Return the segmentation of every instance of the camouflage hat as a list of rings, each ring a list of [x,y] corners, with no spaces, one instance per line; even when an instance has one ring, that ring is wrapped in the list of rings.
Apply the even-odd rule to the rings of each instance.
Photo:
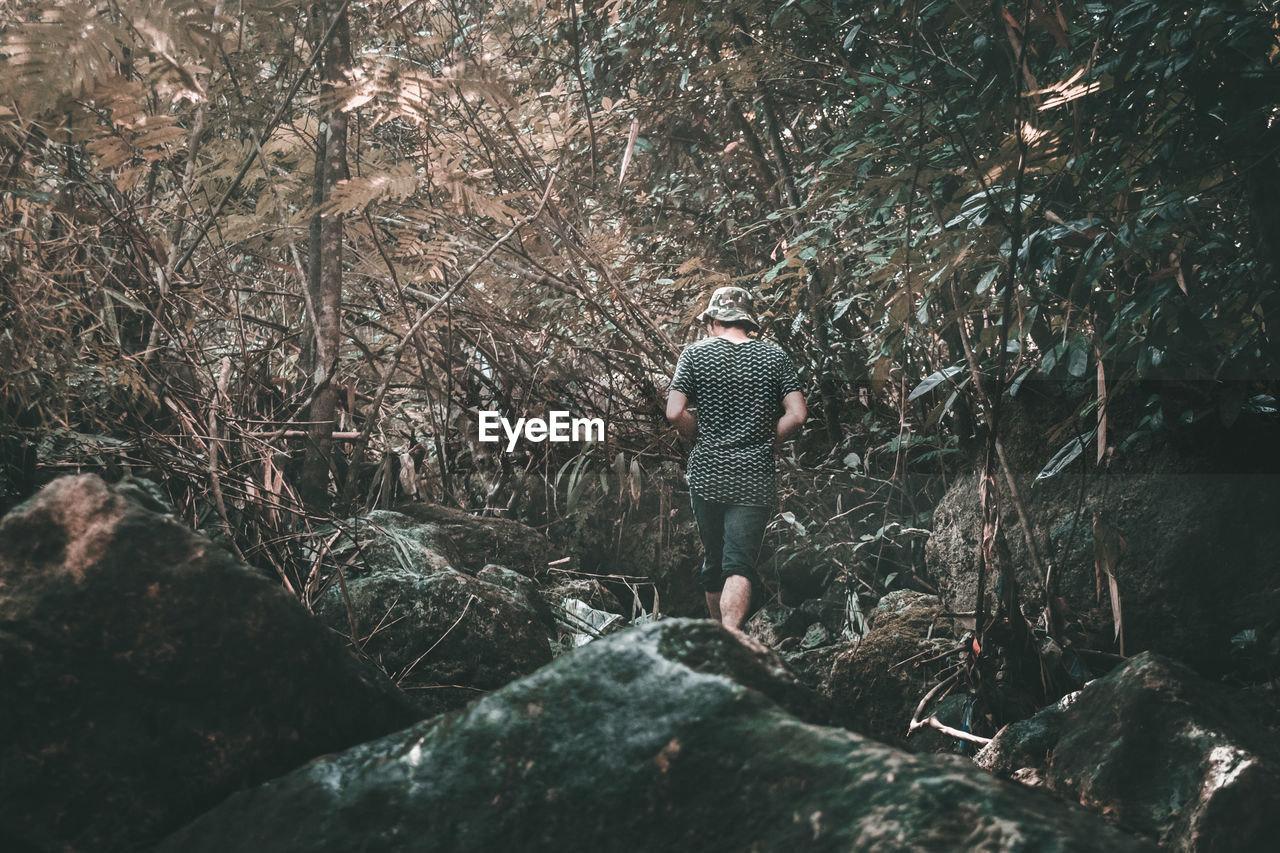
[[[755,318],[752,300],[748,292],[744,288],[733,286],[726,286],[716,289],[710,299],[708,306],[698,317],[699,322],[705,323],[714,320],[725,322],[744,322],[755,328],[759,329],[759,324]]]

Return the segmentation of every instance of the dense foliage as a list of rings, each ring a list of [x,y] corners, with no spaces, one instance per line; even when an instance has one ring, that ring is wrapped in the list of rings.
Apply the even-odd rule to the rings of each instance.
[[[589,511],[638,512],[662,463],[682,454],[661,416],[665,379],[708,291],[731,280],[756,290],[769,330],[799,361],[814,415],[792,461],[789,531],[879,592],[919,560],[914,536],[951,454],[999,435],[1001,402],[1034,374],[1071,386],[1078,413],[1045,440],[1044,462],[1101,461],[1130,438],[1180,422],[1273,408],[1280,227],[1276,4],[1137,0],[1125,3],[800,0],[720,3],[559,0],[197,3],[190,0],[18,0],[0,23],[0,361],[0,484],[14,497],[61,468],[145,469],[162,482],[180,509],[301,590],[307,576],[288,546],[312,512],[414,496],[551,523]],[[495,407],[513,418],[559,408],[608,421],[604,445],[537,445],[511,455],[475,441],[477,412]],[[325,282],[336,283],[336,310],[326,314]],[[321,480],[305,485],[305,464],[318,462]],[[1121,399],[1135,416],[1107,421]]]

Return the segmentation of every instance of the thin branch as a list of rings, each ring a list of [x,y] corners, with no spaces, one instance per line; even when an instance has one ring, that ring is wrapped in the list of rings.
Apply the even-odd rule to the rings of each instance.
[[[462,612],[452,625],[421,655],[410,664],[399,676],[396,680],[397,685],[404,680],[422,660],[426,657],[442,642],[446,639],[449,635],[461,622],[466,615],[471,605],[474,601],[478,600],[478,596],[471,594],[465,604]]]
[[[934,716],[931,716],[920,723],[918,727],[929,726],[934,728],[949,736],[976,744],[985,745],[990,743],[992,739],[976,735],[945,725]]]
[[[391,361],[384,372],[379,387],[369,408],[369,414],[364,427],[351,452],[351,459],[358,460],[363,453],[377,421],[380,410],[404,351],[428,319],[450,299],[493,254],[522,228],[536,220],[546,207],[554,184],[556,173],[553,169],[548,179],[538,207],[535,211],[512,225],[510,229],[490,246],[433,305],[423,312],[403,336],[391,354]],[[347,477],[342,489],[341,497],[345,500],[354,492],[359,466],[353,464],[349,468]]]
[[[258,146],[267,141],[278,126],[302,85],[319,59],[342,19],[350,0],[342,0],[324,35],[318,42],[310,57],[283,100],[266,125],[261,136],[255,139]],[[198,229],[192,242],[172,267],[174,276],[188,263],[195,250],[203,240],[229,200],[237,191],[257,155],[256,150],[247,157],[220,200],[207,215]]]
[[[949,691],[957,682],[959,678],[958,672],[935,684],[919,702],[909,724],[908,735],[921,726],[920,717],[928,703],[941,692],[945,696],[945,691]]]

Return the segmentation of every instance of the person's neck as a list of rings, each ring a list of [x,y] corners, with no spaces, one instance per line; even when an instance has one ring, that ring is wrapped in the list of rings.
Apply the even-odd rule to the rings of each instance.
[[[745,342],[751,339],[744,329],[736,327],[717,326],[712,327],[711,334],[716,337],[720,337],[732,342]]]

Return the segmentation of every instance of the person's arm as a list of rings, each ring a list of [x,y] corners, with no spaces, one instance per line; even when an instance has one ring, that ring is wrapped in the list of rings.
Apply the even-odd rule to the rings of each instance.
[[[688,396],[680,391],[671,390],[669,394],[666,410],[666,416],[669,421],[681,434],[690,439],[696,438],[696,417],[688,408]]]
[[[782,402],[784,413],[777,423],[775,446],[779,446],[802,425],[807,416],[807,409],[803,395],[800,391],[792,391],[784,396]]]

